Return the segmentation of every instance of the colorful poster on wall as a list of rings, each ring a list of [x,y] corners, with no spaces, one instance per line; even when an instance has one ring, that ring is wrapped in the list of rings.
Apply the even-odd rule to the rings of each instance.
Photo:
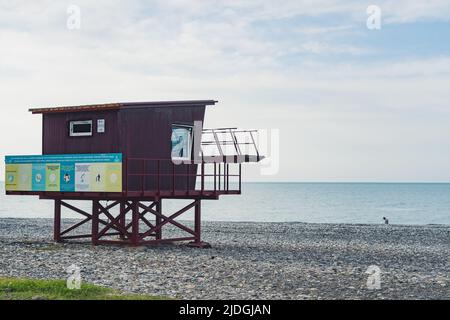
[[[60,191],[63,192],[73,192],[75,189],[75,163],[71,162],[67,163],[62,163],[60,169]]]
[[[122,154],[81,154],[79,155],[54,155],[32,156],[7,156],[5,159],[6,166],[5,175],[5,183],[6,191],[21,191],[72,192],[122,192]]]
[[[6,167],[6,176],[5,183],[7,189],[16,191],[17,190],[30,190],[31,188],[32,164],[24,164],[22,165],[14,164]]]
[[[75,189],[84,192],[89,190],[90,188],[90,164],[86,164],[82,163],[83,164],[75,164]]]
[[[18,188],[18,165],[8,165],[10,166],[6,166],[5,173],[5,186],[6,190],[16,191]]]
[[[60,191],[60,182],[59,178],[60,174],[60,164],[54,163],[50,164],[46,164],[46,181],[45,190],[48,191],[52,191],[56,192]]]
[[[31,178],[32,182],[32,186],[31,190],[34,191],[45,191],[46,181],[46,167],[45,163],[34,163],[36,164],[32,164],[32,174]],[[23,191],[29,191],[27,190],[20,190]],[[8,167],[8,164],[5,165]]]

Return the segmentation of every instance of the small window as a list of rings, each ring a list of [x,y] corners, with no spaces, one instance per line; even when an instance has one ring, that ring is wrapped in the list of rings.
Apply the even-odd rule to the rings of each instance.
[[[70,136],[74,137],[81,136],[92,136],[92,120],[88,120],[84,121],[71,121],[70,124]]]
[[[172,159],[177,160],[191,160],[192,138],[193,126],[177,125],[172,125],[172,134],[171,138],[172,146],[171,153]]]

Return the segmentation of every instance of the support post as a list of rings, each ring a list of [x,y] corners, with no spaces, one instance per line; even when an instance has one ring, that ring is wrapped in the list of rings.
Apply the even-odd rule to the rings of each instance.
[[[159,199],[156,205],[156,211],[161,214],[162,214],[162,199]],[[156,240],[161,240],[162,238],[162,228],[156,230]],[[156,221],[155,225],[157,226],[161,224],[162,222],[162,220],[160,216],[156,216]]]
[[[189,246],[200,248],[209,248],[210,244],[202,242],[201,233],[201,198],[197,197],[190,203],[174,213],[165,217],[163,213],[162,202],[161,198],[154,200],[148,207],[138,200],[128,200],[120,199],[109,205],[103,206],[99,200],[92,200],[92,209],[91,213],[85,211],[67,203],[60,199],[54,199],[54,238],[55,242],[61,242],[66,240],[75,239],[90,238],[94,246],[101,244],[125,244],[135,246],[174,242],[177,241],[192,241]],[[61,212],[63,206],[84,216],[85,219],[77,223],[62,231],[61,227]],[[165,224],[170,224],[186,232],[188,235],[183,237],[163,239],[162,229]],[[192,209],[196,210],[195,211],[194,229],[174,220],[179,216]],[[72,232],[91,221],[91,232],[81,234]],[[156,222],[155,225],[143,216],[147,213],[152,213],[155,217]],[[117,206],[121,207],[119,215],[114,215],[109,211]],[[131,222],[127,222],[125,218],[128,211],[131,211]],[[122,239],[103,239],[103,237],[111,237],[118,236]],[[141,219],[147,227],[140,228]],[[155,237],[155,239],[145,241],[146,237]]]
[[[56,199],[55,201],[54,212],[54,241],[58,243],[61,242],[61,201],[60,199]]]
[[[126,216],[125,212],[126,208],[125,203],[126,202],[122,201],[120,203],[120,215],[119,222],[120,226],[124,229],[126,228]],[[122,231],[120,234],[120,239],[123,240],[127,237],[126,236]]]
[[[139,236],[140,238],[139,231],[139,219],[140,221],[139,212],[139,201],[133,201],[132,206],[132,237],[131,242],[133,246],[138,246],[139,244]]]
[[[203,248],[211,248],[211,246],[209,243],[201,241],[201,200],[197,198],[195,205],[194,229],[195,233],[195,241],[190,243],[191,248],[192,247]]]
[[[195,242],[200,243],[201,241],[201,200],[197,200],[195,206],[195,227],[194,229],[196,234],[196,238]]]
[[[99,224],[99,212],[98,201],[93,199],[92,204],[92,245],[94,245],[94,246],[98,244]]]

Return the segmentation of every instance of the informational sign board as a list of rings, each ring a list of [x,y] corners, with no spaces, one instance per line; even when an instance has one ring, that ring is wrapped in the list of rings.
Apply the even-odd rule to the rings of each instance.
[[[5,161],[6,166],[5,175],[5,185],[6,191],[21,191],[25,192],[29,191],[62,192],[122,192],[122,154],[69,154],[67,155],[18,156],[6,156]]]

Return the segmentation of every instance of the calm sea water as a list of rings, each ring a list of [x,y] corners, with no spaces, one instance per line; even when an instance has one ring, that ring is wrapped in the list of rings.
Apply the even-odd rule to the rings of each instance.
[[[229,221],[287,222],[342,223],[382,223],[382,217],[387,216],[392,224],[445,224],[450,225],[450,184],[393,184],[371,183],[244,183],[243,188],[243,194],[239,196],[224,196],[218,201],[204,201],[202,213],[204,220]],[[53,202],[40,200],[36,197],[22,196],[4,196],[4,186],[0,186],[0,217],[42,217],[47,218],[52,217]],[[164,205],[165,210],[169,213],[179,207],[181,202],[167,201]],[[85,203],[78,204],[89,211],[89,206]],[[78,217],[67,213],[66,217]],[[191,219],[192,215],[182,217]]]

